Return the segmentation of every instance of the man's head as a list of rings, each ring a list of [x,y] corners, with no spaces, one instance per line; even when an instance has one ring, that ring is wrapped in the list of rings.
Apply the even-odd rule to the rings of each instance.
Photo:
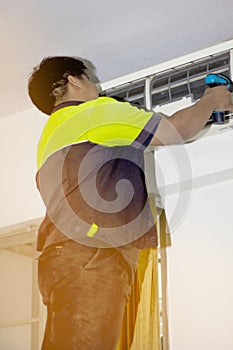
[[[94,99],[98,97],[98,93],[94,83],[89,80],[87,73],[87,68],[82,60],[71,57],[60,56],[50,57],[43,59],[41,63],[36,67],[34,69],[29,79],[28,87],[29,95],[32,101],[37,108],[44,113],[50,115],[54,107],[61,102],[73,100],[86,101]]]

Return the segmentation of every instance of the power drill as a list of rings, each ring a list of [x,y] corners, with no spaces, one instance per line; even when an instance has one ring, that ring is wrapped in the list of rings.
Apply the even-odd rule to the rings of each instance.
[[[207,86],[211,88],[219,86],[226,86],[228,90],[232,92],[233,90],[233,82],[230,80],[231,79],[223,74],[208,74],[205,79],[205,82]],[[212,123],[215,124],[223,124],[225,120],[225,115],[228,113],[225,111],[214,111],[212,114]]]

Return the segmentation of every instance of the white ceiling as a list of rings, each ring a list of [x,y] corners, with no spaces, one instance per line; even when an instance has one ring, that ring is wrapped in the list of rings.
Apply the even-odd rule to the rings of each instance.
[[[146,0],[142,1],[128,0],[77,1],[73,0],[60,1],[50,0],[1,0],[0,4],[1,80],[1,103],[0,116],[5,116],[33,107],[27,95],[27,78],[32,69],[44,57],[52,55],[68,55],[85,57],[91,60],[97,68],[97,73],[101,81],[104,81],[142,69],[194,51],[202,49],[233,37],[233,0],[180,0],[166,1]]]

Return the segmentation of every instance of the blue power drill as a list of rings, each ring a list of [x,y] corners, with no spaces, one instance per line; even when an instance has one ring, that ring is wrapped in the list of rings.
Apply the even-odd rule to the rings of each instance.
[[[207,86],[211,88],[219,86],[226,86],[229,91],[232,91],[233,86],[233,82],[226,76],[222,74],[208,74],[205,79],[205,82]],[[212,115],[212,120],[213,124],[223,124],[225,120],[225,111],[214,111]]]

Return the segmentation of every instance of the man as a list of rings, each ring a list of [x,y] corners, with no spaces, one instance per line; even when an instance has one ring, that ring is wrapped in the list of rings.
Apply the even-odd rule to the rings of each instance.
[[[37,108],[50,116],[41,136],[38,147],[38,161],[37,184],[46,207],[46,215],[39,229],[38,236],[38,250],[43,252],[39,258],[39,287],[48,311],[46,328],[42,349],[77,350],[114,350],[117,346],[125,305],[130,294],[130,290],[137,264],[139,250],[157,245],[156,230],[147,195],[143,167],[143,152],[148,145],[163,145],[182,142],[197,133],[204,125],[214,110],[232,110],[229,93],[224,86],[206,90],[203,98],[194,105],[176,113],[168,119],[152,112],[141,110],[125,102],[120,102],[108,97],[99,97],[95,84],[88,77],[88,72],[82,60],[70,57],[50,57],[45,59],[34,70],[29,80],[29,95]]]

